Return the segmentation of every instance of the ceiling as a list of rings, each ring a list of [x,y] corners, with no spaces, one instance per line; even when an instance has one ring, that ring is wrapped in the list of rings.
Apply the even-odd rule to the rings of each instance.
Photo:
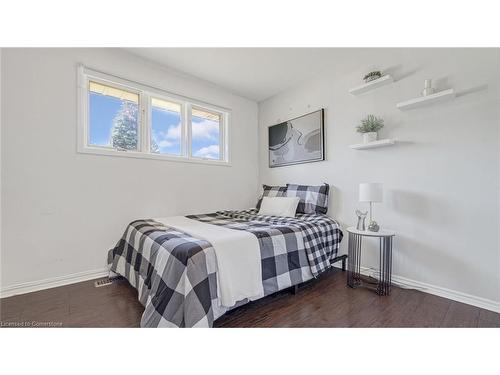
[[[334,64],[341,64],[347,57],[351,58],[362,53],[363,49],[331,48],[126,48],[129,52],[168,67],[213,83],[236,94],[259,102],[266,99],[311,77],[318,74]]]

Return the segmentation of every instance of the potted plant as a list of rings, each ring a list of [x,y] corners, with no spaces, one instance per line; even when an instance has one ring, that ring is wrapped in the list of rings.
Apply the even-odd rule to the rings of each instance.
[[[365,83],[367,83],[376,79],[378,79],[382,77],[382,75],[381,71],[372,71],[365,75],[363,79],[364,79]]]
[[[361,125],[357,126],[356,131],[363,134],[363,142],[366,143],[372,142],[377,140],[377,132],[384,127],[384,120],[375,116],[371,114],[365,118],[361,121]]]

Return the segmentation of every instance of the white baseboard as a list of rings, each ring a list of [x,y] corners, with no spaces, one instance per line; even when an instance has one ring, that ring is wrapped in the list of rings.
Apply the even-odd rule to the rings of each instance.
[[[29,282],[16,284],[0,288],[0,298],[10,297],[15,295],[28,293],[37,291],[66,285],[80,282],[103,277],[108,276],[109,271],[105,268],[101,269],[81,272],[68,275]]]
[[[457,291],[418,281],[396,275],[392,275],[392,283],[403,288],[420,290],[420,291],[446,298],[463,303],[500,313],[500,302],[495,301]],[[378,278],[378,270],[365,267],[361,267],[361,274]],[[335,267],[340,268],[339,266],[335,265]]]

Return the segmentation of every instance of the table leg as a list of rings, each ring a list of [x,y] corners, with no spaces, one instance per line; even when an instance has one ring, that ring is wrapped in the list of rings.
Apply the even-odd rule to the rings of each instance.
[[[380,238],[379,261],[380,268],[379,269],[379,281],[377,289],[377,293],[380,295],[389,295],[391,287],[392,263],[392,237],[384,237]]]
[[[349,287],[353,288],[357,287],[360,283],[360,269],[361,253],[362,237],[349,232],[348,249],[348,265],[347,272],[348,270],[347,279],[347,283]]]

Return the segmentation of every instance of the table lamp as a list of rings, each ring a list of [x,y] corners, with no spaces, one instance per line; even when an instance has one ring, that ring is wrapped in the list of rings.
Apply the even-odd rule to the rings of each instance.
[[[376,221],[373,220],[372,213],[372,204],[375,202],[382,202],[383,193],[382,184],[380,183],[360,183],[359,188],[359,202],[370,202],[370,216],[368,229],[369,231],[378,232],[379,230],[379,226]]]

